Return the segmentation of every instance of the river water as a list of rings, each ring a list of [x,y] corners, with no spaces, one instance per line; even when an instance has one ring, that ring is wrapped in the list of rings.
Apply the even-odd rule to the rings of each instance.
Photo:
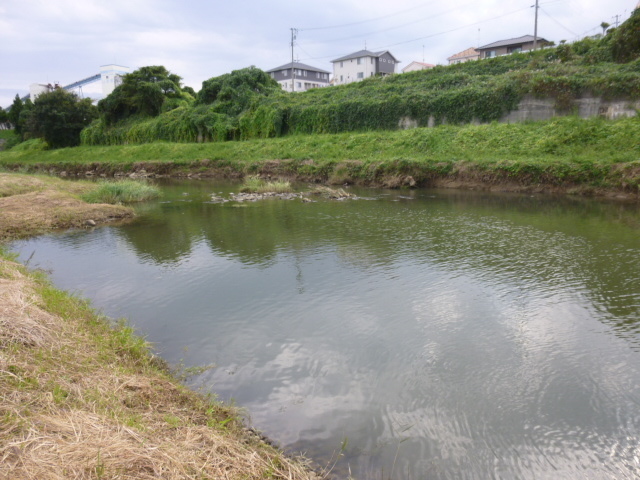
[[[333,465],[333,473],[344,479],[350,472],[356,479],[557,479],[562,478],[627,479],[640,477],[640,206],[575,198],[421,190],[415,191],[351,190],[359,200],[305,202],[273,200],[251,203],[210,203],[210,195],[238,191],[237,184],[176,180],[165,185],[163,199],[140,206],[138,220],[131,224],[45,236],[12,245],[24,262],[50,271],[55,285],[87,297],[110,317],[126,317],[168,362],[187,366],[216,365],[189,382],[247,409],[252,423],[289,452],[304,452],[322,466]]]

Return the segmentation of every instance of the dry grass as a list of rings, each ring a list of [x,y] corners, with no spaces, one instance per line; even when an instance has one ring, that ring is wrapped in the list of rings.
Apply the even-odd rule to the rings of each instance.
[[[325,186],[320,185],[318,186],[314,186],[309,192],[310,194],[315,195],[321,196],[325,198],[334,199],[340,199],[353,198],[356,196],[347,192],[341,188],[337,189],[333,189]]]
[[[96,224],[133,216],[133,210],[127,207],[111,205],[90,205],[76,197],[96,187],[94,183],[82,182],[72,182],[50,177],[0,173],[0,241],[45,233],[53,229],[82,227],[90,220]]]
[[[44,279],[25,272],[22,267],[0,257],[0,440],[0,478],[21,479],[303,479],[318,478],[307,470],[302,462],[292,461],[245,429],[234,411],[183,387],[169,376],[148,352],[146,344],[126,327],[113,328],[81,301],[51,287]]]

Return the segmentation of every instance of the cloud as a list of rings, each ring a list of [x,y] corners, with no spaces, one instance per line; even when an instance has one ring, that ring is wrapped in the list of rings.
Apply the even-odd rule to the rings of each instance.
[[[533,17],[532,0],[516,0],[512,2],[455,0],[449,2],[405,0],[329,0],[292,6],[290,0],[274,0],[267,5],[253,0],[222,2],[159,0],[112,0],[108,2],[93,0],[78,2],[74,0],[4,0],[0,9],[0,92],[21,87],[26,92],[30,83],[49,79],[69,83],[96,72],[100,64],[117,63],[136,68],[160,61],[185,79],[186,83],[198,89],[202,80],[251,65],[266,69],[285,63],[290,59],[290,28],[300,28],[294,55],[300,60],[331,71],[330,59],[364,48],[390,50],[407,65],[413,60],[424,60],[430,63],[445,63],[448,56],[471,46],[533,33]],[[599,33],[601,21],[625,20],[635,5],[635,0],[612,0],[606,3],[595,0],[563,0],[554,2],[542,2],[539,21],[539,35],[552,40],[571,39],[581,35]],[[0,105],[7,105],[14,96],[0,93]],[[338,27],[312,30],[318,27]]]

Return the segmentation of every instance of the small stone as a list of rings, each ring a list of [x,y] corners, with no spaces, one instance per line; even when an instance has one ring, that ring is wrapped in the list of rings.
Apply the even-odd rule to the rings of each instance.
[[[91,219],[89,219],[85,221],[85,225],[90,226],[92,227],[97,225],[95,221]]]

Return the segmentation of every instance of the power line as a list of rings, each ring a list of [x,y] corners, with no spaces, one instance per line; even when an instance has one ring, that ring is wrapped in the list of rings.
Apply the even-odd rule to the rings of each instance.
[[[359,38],[368,37],[393,30],[401,28],[428,20],[440,17],[447,14],[472,4],[478,3],[474,0],[464,4],[453,8],[437,14],[411,21],[406,23],[383,29],[356,35],[336,39],[326,40],[322,43],[329,43],[340,42],[353,39]]]
[[[481,24],[517,13],[528,9],[531,7],[525,7],[510,12],[492,17],[479,21],[444,31],[421,37],[401,42],[378,47],[373,50],[380,50],[395,46],[414,42],[435,37]],[[335,57],[337,55],[327,55],[329,56],[313,57],[307,58],[302,60],[317,60]]]
[[[380,47],[377,49],[382,49],[395,46],[435,37],[456,31],[473,26],[478,25],[494,20],[501,18],[520,12],[524,10],[527,10],[531,7],[525,7],[507,13],[476,22],[441,32],[422,37],[417,38]]]
[[[341,28],[353,26],[380,20],[385,19],[403,14],[412,11],[423,8],[437,2],[434,0],[433,1],[427,2],[421,5],[407,9],[402,11],[387,15],[367,20],[360,21],[337,25],[320,27],[301,28],[300,31],[304,31],[321,30]]]
[[[551,16],[548,12],[541,7],[538,8],[545,14],[545,15],[559,26],[571,34],[577,37],[578,35]]]

